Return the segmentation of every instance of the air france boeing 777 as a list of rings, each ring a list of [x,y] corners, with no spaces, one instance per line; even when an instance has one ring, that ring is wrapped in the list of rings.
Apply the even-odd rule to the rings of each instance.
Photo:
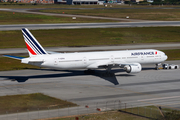
[[[27,28],[23,28],[22,31],[25,42],[28,50],[29,56],[28,58],[17,57],[15,56],[5,55],[5,57],[8,57],[21,60],[21,63],[29,64],[41,67],[44,67],[58,69],[92,69],[105,68],[109,73],[112,67],[119,67],[124,69],[127,73],[136,73],[140,72],[142,68],[140,64],[144,64],[151,63],[158,64],[166,60],[168,58],[167,57],[164,52],[158,50],[152,49],[133,50],[115,51],[92,52],[88,52],[70,53],[57,53],[51,54],[47,52],[30,32]]]

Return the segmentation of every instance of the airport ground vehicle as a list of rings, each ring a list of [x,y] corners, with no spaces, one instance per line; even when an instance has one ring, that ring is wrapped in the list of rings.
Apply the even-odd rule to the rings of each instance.
[[[165,63],[162,65],[163,69],[178,69],[179,67],[179,65],[169,64]]]

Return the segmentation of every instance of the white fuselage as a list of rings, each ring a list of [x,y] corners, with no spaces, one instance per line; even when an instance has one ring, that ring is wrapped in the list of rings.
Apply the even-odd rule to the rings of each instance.
[[[56,54],[40,55],[27,58],[23,59],[22,62],[23,63],[31,64],[34,65],[42,67],[54,68],[59,69],[94,69],[98,68],[98,65],[114,64],[135,63],[145,64],[150,63],[160,63],[166,60],[167,58],[167,56],[161,51],[153,49],[145,49],[143,50],[134,50],[114,51],[94,52],[90,52],[70,53],[62,53]],[[97,63],[97,67],[96,65]]]

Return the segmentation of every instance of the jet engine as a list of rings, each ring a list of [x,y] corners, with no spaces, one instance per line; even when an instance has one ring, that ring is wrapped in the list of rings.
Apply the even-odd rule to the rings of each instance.
[[[124,66],[124,70],[128,73],[136,73],[140,72],[142,68],[140,64],[139,63],[135,63],[132,65],[126,65]]]

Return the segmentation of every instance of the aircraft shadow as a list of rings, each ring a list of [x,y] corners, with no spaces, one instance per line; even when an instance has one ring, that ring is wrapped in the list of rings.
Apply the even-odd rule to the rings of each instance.
[[[150,67],[152,68],[148,67],[150,68],[142,68],[143,72],[145,70],[155,70],[155,67]]]
[[[136,76],[132,74],[128,74],[124,73],[124,71],[120,69],[116,69],[112,70],[111,71],[110,73],[106,73],[106,71],[104,70],[95,70],[92,72],[86,74],[83,70],[62,70],[46,69],[32,69],[35,70],[54,71],[62,71],[67,73],[48,74],[44,75],[43,73],[43,75],[39,75],[25,76],[0,76],[1,78],[5,78],[6,80],[10,80],[20,82],[24,82],[30,79],[41,78],[50,78],[63,77],[76,76],[80,76],[91,75],[99,77],[115,85],[119,85],[119,83],[116,77],[117,76],[125,76],[129,77]],[[145,70],[149,70],[148,67],[147,69],[143,69]],[[115,73],[121,73],[116,75],[115,74]],[[151,67],[150,69],[152,69]]]
[[[41,78],[51,78],[62,77],[75,76],[79,76],[84,75],[82,73],[78,71],[74,71],[74,72],[63,73],[53,74],[39,75],[25,76],[0,76],[0,77],[5,78],[8,80],[9,79],[11,79],[13,81],[24,82],[30,79]],[[52,71],[51,69],[50,71]]]
[[[25,82],[30,79],[41,78],[50,78],[63,77],[76,76],[80,76],[91,75],[99,77],[114,84],[114,85],[118,85],[119,84],[116,78],[115,73],[116,72],[118,71],[113,71],[112,69],[112,72],[107,74],[103,69],[103,71],[99,70],[95,70],[93,73],[85,74],[83,70],[60,70],[65,72],[67,73],[50,74],[42,75],[23,76],[0,76],[1,78],[5,78],[5,80],[10,80],[20,82]],[[33,70],[38,70],[53,71],[61,71],[59,70],[45,69],[35,69]]]

